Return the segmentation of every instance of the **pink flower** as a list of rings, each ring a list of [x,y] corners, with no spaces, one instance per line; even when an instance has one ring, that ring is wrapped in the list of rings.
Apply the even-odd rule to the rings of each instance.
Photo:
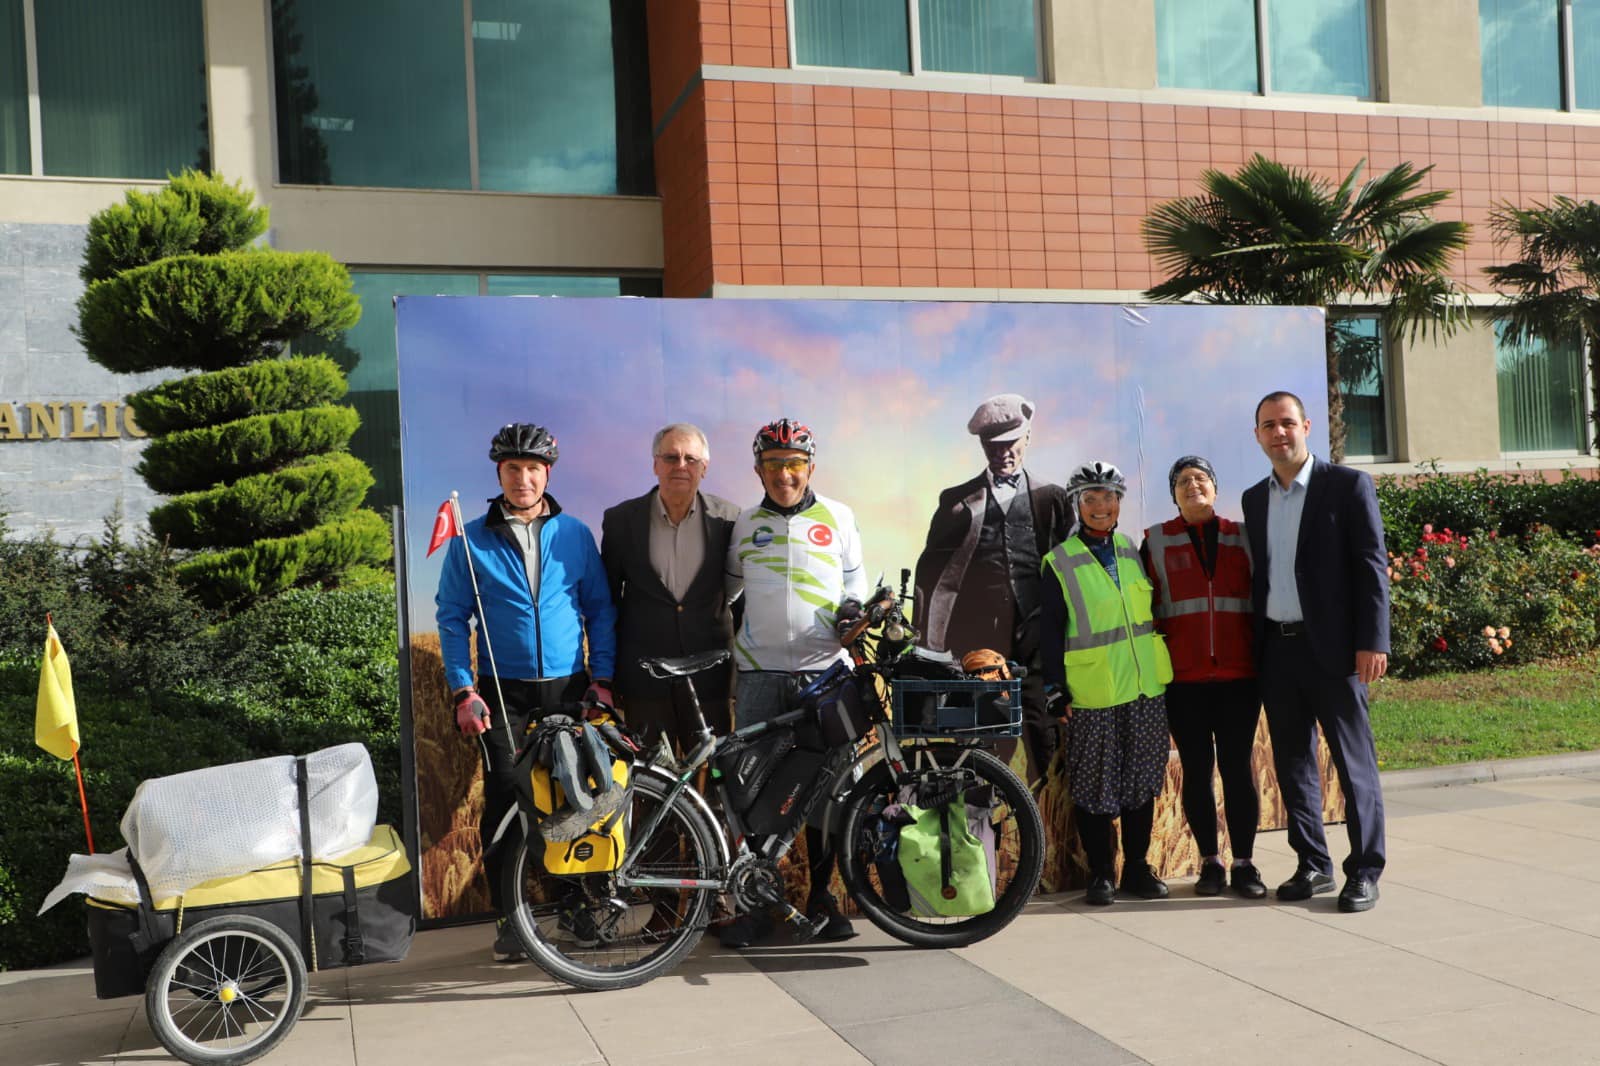
[[[1508,641],[1511,632],[1509,627],[1502,626],[1496,631],[1496,635],[1502,640]]]
[[[1486,638],[1492,638],[1496,636],[1496,631],[1495,627],[1486,625],[1483,630],[1483,633]]]
[[[1422,530],[1425,535],[1431,535],[1434,528],[1431,523],[1424,525]]]
[[[1446,556],[1444,560],[1447,568],[1454,568],[1456,564],[1456,561],[1453,556]]]

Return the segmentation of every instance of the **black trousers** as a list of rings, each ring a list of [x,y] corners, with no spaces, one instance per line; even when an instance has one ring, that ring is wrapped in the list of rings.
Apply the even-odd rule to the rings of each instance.
[[[1317,732],[1319,725],[1327,742],[1344,797],[1350,854],[1342,866],[1347,877],[1379,878],[1385,864],[1385,835],[1383,802],[1367,702],[1367,686],[1355,675],[1330,678],[1320,671],[1306,636],[1275,636],[1269,625],[1259,680],[1273,746],[1275,769],[1288,814],[1288,839],[1301,864],[1327,874],[1334,872],[1324,832],[1321,780],[1317,758]]]
[[[493,676],[481,678],[476,689],[491,709],[491,729],[479,737],[484,764],[484,802],[480,825],[485,875],[488,880],[491,901],[497,913],[503,914],[501,899],[502,872],[506,859],[522,836],[520,821],[513,817],[501,833],[501,825],[516,806],[513,766],[516,750],[529,726],[550,713],[571,713],[590,683],[587,674],[578,674],[538,681],[499,679],[498,690]],[[503,692],[505,707],[501,706],[500,697]]]
[[[1114,851],[1112,833],[1113,814],[1092,814],[1080,808],[1076,810],[1079,834],[1092,875],[1111,877],[1114,867]],[[1124,874],[1140,865],[1146,865],[1153,827],[1153,798],[1138,807],[1123,809],[1120,814],[1120,827],[1124,861]]]
[[[649,748],[665,733],[679,754],[690,751],[699,743],[699,726],[695,716],[687,681],[675,678],[672,682],[651,685],[647,691],[629,693],[626,697],[619,696],[623,718]],[[706,722],[716,735],[725,735],[731,730],[730,671],[725,666],[697,674],[694,678],[695,694]]]
[[[1213,769],[1220,771],[1228,833],[1234,860],[1251,859],[1259,818],[1259,802],[1251,760],[1255,732],[1261,711],[1257,681],[1251,679],[1169,684],[1165,692],[1169,726],[1182,766],[1182,806],[1201,857],[1219,855],[1215,793],[1213,789]]]

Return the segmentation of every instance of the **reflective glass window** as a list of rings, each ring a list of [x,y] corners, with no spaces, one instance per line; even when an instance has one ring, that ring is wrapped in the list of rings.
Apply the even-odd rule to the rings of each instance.
[[[1343,416],[1346,430],[1345,453],[1347,457],[1378,459],[1391,457],[1389,369],[1381,319],[1375,316],[1352,316],[1335,319],[1333,328],[1344,406]]]
[[[466,81],[465,25],[461,5],[430,0],[342,0],[338,3],[280,0],[272,4],[280,179],[285,183],[465,190],[471,186]]]
[[[1487,105],[1557,109],[1561,107],[1561,60],[1558,0],[1479,0],[1483,102]]]
[[[1554,344],[1533,340],[1515,344],[1508,341],[1503,324],[1496,331],[1497,379],[1501,452],[1584,452],[1587,444],[1584,377],[1580,346],[1576,341]]]
[[[918,11],[922,69],[935,71],[995,74],[1033,77],[1038,74],[1035,0],[918,0]]]
[[[888,70],[911,72],[907,0],[794,0],[796,60],[799,64]]]
[[[488,275],[486,293],[491,296],[511,296],[516,295],[594,297],[618,296],[623,294],[622,279],[615,277],[524,275],[496,275]]]
[[[201,0],[143,0],[107,3],[102,0],[50,0],[34,4],[40,109],[40,137],[45,175],[159,179],[188,167],[209,168],[209,141]]]
[[[1259,92],[1256,46],[1256,0],[1155,0],[1158,74],[1159,86],[1251,92]]]
[[[30,172],[30,155],[25,29],[22,0],[0,0],[0,173],[22,174]]]
[[[474,0],[472,30],[478,125],[481,188],[506,191],[565,193],[617,193],[617,90],[613,73],[611,5],[587,0]]]
[[[1271,91],[1366,97],[1370,95],[1370,54],[1367,0],[1267,0]]]
[[[1575,103],[1578,109],[1600,110],[1600,0],[1578,0],[1572,7]]]

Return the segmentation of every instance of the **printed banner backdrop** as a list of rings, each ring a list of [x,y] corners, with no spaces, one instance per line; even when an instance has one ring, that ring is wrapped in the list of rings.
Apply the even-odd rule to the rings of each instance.
[[[1119,465],[1130,481],[1119,528],[1137,542],[1144,527],[1177,514],[1167,490],[1167,468],[1181,454],[1204,454],[1218,470],[1218,513],[1238,517],[1240,492],[1268,471],[1251,432],[1254,404],[1266,392],[1284,388],[1304,398],[1312,424],[1311,450],[1326,456],[1323,313],[1313,308],[1127,307],[1093,305],[467,297],[399,297],[397,323],[418,824],[426,917],[438,919],[488,910],[476,821],[481,803],[476,748],[457,735],[443,682],[433,604],[443,553],[424,557],[438,506],[457,490],[469,521],[499,492],[487,445],[499,425],[535,421],[553,431],[562,449],[547,491],[599,536],[603,510],[654,487],[649,444],[656,429],[669,422],[695,422],[709,437],[711,459],[702,489],[748,507],[762,497],[748,447],[758,426],[785,416],[810,424],[818,442],[813,488],[854,508],[860,527],[869,575],[898,584],[901,569],[915,567],[941,492],[983,473],[986,456],[966,424],[985,397],[1018,392],[1035,405],[1024,466],[1033,481],[1064,484],[1072,468],[1096,458]],[[1041,798],[1057,854],[1047,859],[1046,888],[1066,884],[1072,876],[1061,842],[1067,804],[1049,785]]]

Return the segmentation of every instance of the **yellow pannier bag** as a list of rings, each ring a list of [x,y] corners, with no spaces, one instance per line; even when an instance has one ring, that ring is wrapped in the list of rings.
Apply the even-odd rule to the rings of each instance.
[[[543,853],[544,867],[549,874],[567,876],[613,872],[621,865],[626,845],[628,802],[624,801],[598,818],[588,821],[576,820],[568,804],[563,786],[554,779],[549,767],[536,764],[530,768],[529,777],[533,822],[544,842]],[[629,764],[619,759],[612,762],[611,772],[616,794],[623,797],[629,796]]]

